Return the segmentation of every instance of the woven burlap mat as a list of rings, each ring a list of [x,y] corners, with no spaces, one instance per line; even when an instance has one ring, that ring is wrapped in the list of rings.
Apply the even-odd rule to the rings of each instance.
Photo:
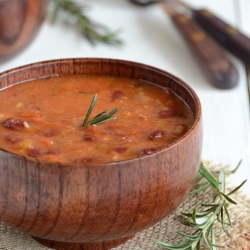
[[[157,240],[173,244],[181,241],[182,239],[178,232],[182,232],[189,233],[188,228],[184,226],[180,223],[180,216],[181,212],[192,212],[193,208],[200,208],[198,204],[211,202],[211,194],[209,190],[195,195],[188,196],[188,197],[178,208],[175,212],[154,226],[137,234],[130,240],[124,244],[112,249],[113,250],[153,250],[160,249],[151,240]],[[250,198],[248,197],[240,191],[238,191],[234,198],[237,201],[238,205],[229,207],[229,210],[233,224],[233,228],[227,228],[231,236],[230,237],[226,236],[219,224],[216,228],[217,244],[226,247],[223,249],[250,249]],[[11,228],[0,222],[0,250],[33,250],[52,249],[43,246],[38,243],[29,236],[19,232]],[[206,161],[205,165],[212,169],[218,169],[224,167],[228,167],[220,164],[216,164]]]

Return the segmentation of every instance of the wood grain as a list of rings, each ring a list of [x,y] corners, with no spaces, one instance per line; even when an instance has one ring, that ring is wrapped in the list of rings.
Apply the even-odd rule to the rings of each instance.
[[[202,9],[193,11],[193,16],[204,28],[208,32],[224,47],[230,52],[245,62],[245,63],[250,64],[250,37],[247,36],[234,27],[228,24],[218,17],[216,16],[206,9]]]
[[[163,8],[170,16],[173,23],[179,32],[182,36],[193,54],[197,60],[200,66],[203,70],[212,84],[216,87],[222,89],[230,89],[234,87],[238,84],[238,73],[236,68],[213,38],[209,36],[199,24],[191,18],[186,15],[177,13],[173,8],[166,4],[160,4]]]
[[[61,243],[52,243],[52,241],[67,242],[64,249],[108,249],[113,244],[109,243],[114,240],[114,244],[121,243],[136,233],[153,225],[175,210],[185,198],[193,185],[199,167],[202,144],[202,132],[201,109],[200,103],[196,94],[185,82],[167,72],[147,65],[125,61],[108,59],[63,59],[32,64],[4,72],[0,76],[0,82],[1,88],[31,79],[35,79],[40,77],[73,74],[88,74],[122,76],[140,79],[170,88],[182,98],[191,108],[195,117],[195,121],[191,129],[176,143],[155,154],[131,160],[93,166],[84,165],[80,166],[43,163],[30,161],[22,157],[0,150],[0,219],[10,226],[30,235],[47,240],[56,249],[60,249]],[[82,243],[81,248],[77,248],[75,243]]]
[[[47,9],[47,0],[1,0],[0,3],[0,62],[10,58],[18,53],[28,46],[35,37],[40,28],[45,16]]]

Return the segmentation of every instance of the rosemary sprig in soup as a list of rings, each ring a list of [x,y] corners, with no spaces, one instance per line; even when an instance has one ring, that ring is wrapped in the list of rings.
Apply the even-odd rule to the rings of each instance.
[[[118,108],[113,109],[113,110],[108,113],[106,112],[108,111],[104,111],[100,113],[92,119],[90,120],[88,120],[91,114],[97,100],[97,94],[95,94],[93,98],[89,108],[85,117],[84,121],[82,125],[82,127],[85,127],[96,124],[100,124],[117,118],[113,115],[117,112]]]

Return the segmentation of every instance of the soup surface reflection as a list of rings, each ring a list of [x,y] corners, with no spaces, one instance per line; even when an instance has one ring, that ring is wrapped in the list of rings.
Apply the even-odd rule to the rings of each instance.
[[[194,118],[191,110],[178,96],[168,89],[134,79],[117,77],[99,76],[73,75],[75,76],[63,76],[46,78],[18,84],[0,91],[0,148],[10,152],[43,161],[83,164],[97,164],[125,160],[152,154],[170,145],[186,133],[193,123]],[[82,127],[84,119],[94,95],[98,95],[97,100],[89,119],[104,111],[109,112],[117,107],[116,118],[101,124]]]

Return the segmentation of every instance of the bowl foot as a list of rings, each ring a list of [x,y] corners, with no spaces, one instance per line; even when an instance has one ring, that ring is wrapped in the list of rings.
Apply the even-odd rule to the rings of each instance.
[[[58,250],[107,250],[118,246],[119,245],[123,244],[127,241],[133,237],[134,236],[129,236],[127,237],[118,239],[107,241],[100,242],[80,243],[76,243],[62,242],[49,240],[35,237],[33,237],[36,241],[45,246]]]

